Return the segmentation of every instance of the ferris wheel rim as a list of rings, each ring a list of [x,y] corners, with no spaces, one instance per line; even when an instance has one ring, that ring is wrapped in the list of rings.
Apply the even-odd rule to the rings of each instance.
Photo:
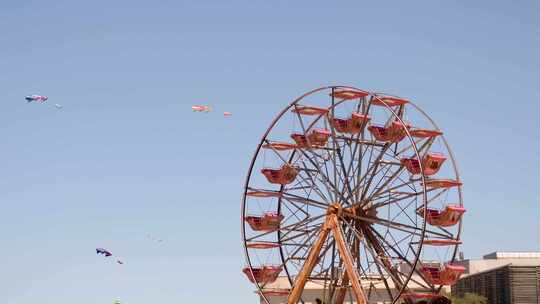
[[[244,219],[246,207],[246,195],[249,190],[249,184],[257,158],[265,141],[272,130],[282,117],[293,107],[300,101],[308,96],[324,90],[347,89],[362,91],[367,92],[385,106],[400,123],[406,124],[393,110],[386,102],[377,96],[380,94],[387,96],[390,94],[379,93],[372,93],[352,86],[325,86],[310,91],[297,98],[287,106],[274,118],[258,144],[249,167],[244,187],[241,212],[242,221],[241,230],[246,260],[251,272],[253,267],[248,249],[246,233],[246,223]],[[414,259],[414,269],[419,261],[426,230],[426,212],[424,212],[421,237],[417,252]],[[460,181],[457,165],[446,140],[442,134],[441,136],[451,159],[457,180]],[[426,177],[421,167],[422,192],[423,206],[427,207]],[[394,304],[399,298],[399,295],[403,293],[415,270],[411,270],[408,275],[400,290],[393,301]],[[279,249],[283,266],[292,287],[294,283],[286,265],[282,246]],[[420,156],[415,142],[407,128],[405,128],[406,136],[410,141],[416,156]],[[409,101],[409,103],[427,118],[437,130],[440,130],[431,118],[421,109],[413,103]],[[262,293],[263,287],[259,282],[254,282],[260,292],[261,296],[266,303],[270,303]],[[462,201],[461,187],[458,187],[460,199],[460,205]],[[452,260],[455,259],[457,248],[456,244]],[[279,198],[278,208],[281,208],[281,198]],[[461,232],[461,220],[458,235],[458,239]],[[283,184],[278,191],[280,193],[283,189]],[[282,239],[278,238],[280,245]],[[332,105],[333,110],[337,105]],[[276,232],[280,233],[279,228]]]

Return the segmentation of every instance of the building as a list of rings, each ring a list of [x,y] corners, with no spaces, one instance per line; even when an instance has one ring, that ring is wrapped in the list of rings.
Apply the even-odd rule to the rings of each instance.
[[[465,275],[452,287],[452,295],[462,296],[466,293],[475,293],[483,296],[487,298],[489,304],[540,304],[540,252],[495,252],[484,256],[482,260],[467,260],[459,261],[466,269]]]

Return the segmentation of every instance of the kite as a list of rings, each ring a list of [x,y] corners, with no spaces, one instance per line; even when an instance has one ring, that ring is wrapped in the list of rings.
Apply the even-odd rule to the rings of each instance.
[[[45,103],[48,99],[48,97],[47,96],[39,95],[29,95],[25,97],[25,99],[27,102],[28,103],[34,102],[39,103]],[[54,107],[58,109],[62,109],[63,107],[62,105],[58,104],[54,104]]]
[[[232,116],[232,113],[231,112],[225,112],[222,114],[226,117],[228,117]]]
[[[203,112],[207,113],[211,111],[212,110],[210,106],[204,105],[195,105],[191,107],[194,112]]]
[[[28,103],[33,102],[43,103],[48,100],[48,98],[47,96],[37,95],[28,95],[30,96],[26,96],[25,99]]]
[[[106,257],[112,256],[112,253],[105,249],[101,248],[96,248],[96,254],[102,254]]]
[[[124,263],[122,261],[118,260],[117,259],[117,263],[123,265]]]

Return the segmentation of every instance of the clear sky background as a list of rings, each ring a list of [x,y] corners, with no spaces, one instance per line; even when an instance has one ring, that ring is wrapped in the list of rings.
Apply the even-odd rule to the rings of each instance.
[[[120,300],[128,304],[169,303],[257,303],[253,288],[241,272],[244,262],[240,236],[240,202],[246,170],[259,138],[277,112],[301,93],[323,85],[348,85],[396,94],[412,99],[430,114],[444,130],[456,156],[463,177],[466,212],[463,235],[465,256],[474,258],[495,250],[540,250],[539,149],[540,5],[538,1],[181,1],[50,1],[4,0],[0,4],[0,304],[66,303],[97,304]],[[63,110],[23,101],[26,94],[48,94],[50,104],[63,104]],[[106,247],[126,263],[122,266],[95,254],[94,247]],[[210,104],[216,110],[209,114],[192,113],[191,104]],[[148,233],[164,240],[162,244],[146,239]],[[230,119],[221,117],[224,110],[234,112]]]

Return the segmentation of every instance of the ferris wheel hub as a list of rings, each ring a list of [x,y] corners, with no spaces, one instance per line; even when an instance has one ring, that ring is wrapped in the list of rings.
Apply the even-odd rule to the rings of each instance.
[[[327,210],[327,215],[336,214],[334,215],[340,216],[342,215],[343,209],[340,203],[331,203]]]

